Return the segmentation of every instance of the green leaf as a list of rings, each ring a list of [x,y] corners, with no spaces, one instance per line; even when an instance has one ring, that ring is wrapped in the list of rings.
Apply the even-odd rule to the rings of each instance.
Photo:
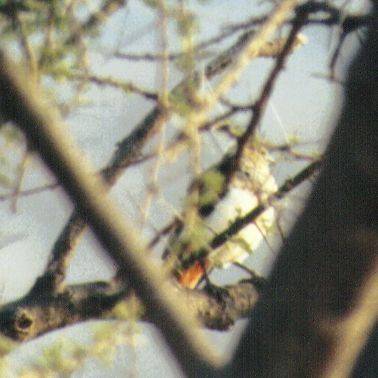
[[[201,176],[200,181],[200,196],[199,203],[200,207],[214,203],[218,201],[220,193],[222,192],[225,179],[224,175],[216,169],[212,169],[207,171]]]

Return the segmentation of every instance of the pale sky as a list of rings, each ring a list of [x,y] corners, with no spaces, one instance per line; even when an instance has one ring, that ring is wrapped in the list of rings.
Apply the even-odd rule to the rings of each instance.
[[[330,84],[315,74],[326,74],[331,50],[336,38],[326,28],[310,27],[303,31],[310,41],[291,56],[284,72],[281,76],[263,121],[262,132],[269,139],[277,143],[284,143],[292,134],[299,135],[304,142],[310,142],[310,150],[316,149],[318,140],[325,141],[335,118],[341,102],[341,93],[338,87]],[[55,190],[19,199],[17,214],[11,213],[8,202],[0,202],[0,288],[2,303],[19,297],[29,289],[36,277],[43,269],[52,246],[70,213],[71,204],[60,190]],[[94,105],[76,111],[67,121],[79,145],[98,167],[105,165],[112,153],[115,145],[145,115],[152,104],[137,96],[127,97],[112,89],[102,88],[92,90],[87,97]],[[153,25],[156,19],[153,13],[144,7],[142,1],[130,0],[126,12],[119,12],[112,22],[105,30],[105,34],[92,51],[92,64],[96,72],[105,76],[112,74],[125,79],[134,80],[141,86],[154,89],[156,85],[156,67],[150,63],[128,63],[109,59],[109,54],[119,46],[126,52],[145,52],[156,48],[156,35]],[[206,40],[227,24],[244,20],[252,16],[250,1],[234,1],[219,0],[209,2],[207,6],[191,1],[191,7],[200,13],[200,32],[196,40]],[[110,278],[113,272],[113,265],[101,251],[92,237],[87,235],[80,244],[69,271],[68,279],[71,283]],[[141,326],[141,344],[136,349],[136,370],[141,377],[156,377],[157,371],[167,377],[177,377],[177,372],[170,367],[169,355],[161,356],[161,347],[156,344],[156,332],[151,331],[152,326]],[[145,182],[142,172],[131,168],[112,192],[122,208],[130,215],[135,215],[136,205]],[[130,347],[120,349],[114,368],[109,369],[93,361],[82,371],[73,376],[78,378],[123,377],[127,375],[135,357]],[[271,60],[261,59],[252,63],[243,76],[239,86],[232,91],[232,100],[246,101],[256,95]],[[90,328],[85,324],[58,331],[22,346],[13,355],[13,363],[26,364],[31,355],[35,355],[39,347],[55,339],[58,333],[82,340],[86,340],[86,334]],[[24,181],[24,189],[55,181],[40,165],[36,157],[29,169]],[[217,345],[228,351],[235,344],[245,322],[239,322],[230,333],[206,332]],[[252,263],[264,272],[270,264],[274,253],[266,248],[252,258]],[[156,225],[161,223],[161,210],[158,205],[152,208],[152,220]],[[175,179],[178,167],[168,172],[162,172],[161,176],[169,182]],[[275,175],[282,179],[287,176],[290,167],[276,167]],[[174,27],[170,27],[170,45],[176,50],[178,45]],[[179,74],[172,68],[170,81],[172,85],[178,82]],[[347,63],[350,56],[344,52],[342,62]]]

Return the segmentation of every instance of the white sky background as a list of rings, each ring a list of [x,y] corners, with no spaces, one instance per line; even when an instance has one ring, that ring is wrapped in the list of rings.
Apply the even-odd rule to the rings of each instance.
[[[341,99],[339,88],[318,77],[314,74],[326,74],[331,51],[336,37],[324,27],[308,27],[303,32],[309,39],[308,44],[297,51],[290,57],[285,71],[280,77],[262,126],[263,134],[273,142],[284,143],[287,137],[294,134],[311,143],[309,149],[314,150],[319,140],[325,141],[338,111]],[[45,266],[51,248],[70,213],[71,207],[67,198],[57,190],[19,199],[16,215],[10,211],[8,202],[0,202],[0,292],[3,303],[19,297],[27,291]],[[76,137],[79,145],[98,167],[104,166],[114,150],[115,144],[129,132],[136,123],[144,117],[152,105],[138,96],[125,96],[121,92],[102,87],[89,92],[88,97],[94,105],[78,110],[67,120],[70,129]],[[154,89],[157,83],[156,64],[143,62],[131,63],[109,59],[110,54],[117,48],[126,52],[148,52],[156,49],[156,16],[139,1],[130,0],[126,11],[118,13],[104,31],[104,35],[94,46],[91,57],[94,71],[105,76],[111,75],[132,80],[143,87]],[[218,0],[209,2],[207,6],[191,1],[190,5],[200,17],[200,32],[196,40],[201,41],[215,35],[223,26],[233,22],[240,22],[254,15],[249,1],[235,1]],[[67,277],[70,282],[83,282],[91,280],[108,279],[113,274],[113,264],[104,256],[90,235],[80,244]],[[136,350],[136,370],[141,377],[155,377],[158,372],[166,377],[177,377],[177,371],[171,371],[166,361],[161,361],[162,344],[156,344],[156,338],[150,338],[151,327],[142,325],[143,342]],[[136,203],[144,200],[140,190],[145,183],[143,173],[137,168],[131,168],[112,192],[124,210],[131,216],[135,215]],[[238,85],[232,92],[232,99],[246,102],[258,93],[257,88],[272,60],[260,59],[252,63]],[[134,355],[129,351],[120,350],[114,368],[110,369],[94,362],[88,363],[84,370],[73,376],[78,377],[123,377],[129,373]],[[55,340],[57,333],[84,340],[89,329],[87,325],[78,325],[21,346],[14,354],[13,361],[22,365],[39,350],[36,346]],[[174,165],[161,173],[161,181],[169,184],[165,193],[179,203],[178,189],[186,183],[185,178],[177,183],[177,175],[186,167]],[[34,160],[24,180],[24,188],[35,187],[55,180],[39,167],[38,158]],[[220,348],[228,351],[237,341],[236,337],[240,332],[244,322],[239,322],[230,333],[207,332]],[[265,247],[262,252],[251,259],[253,266],[265,271],[274,253]],[[158,204],[151,209],[152,220],[156,226],[161,226],[168,213]],[[282,180],[289,173],[294,174],[293,165],[286,164],[275,168],[275,175]],[[170,27],[170,46],[176,52],[179,46],[174,27]],[[347,42],[341,61],[348,63],[352,44]],[[172,68],[170,75],[172,85],[179,81],[180,75]],[[224,46],[229,45],[233,39],[229,39]],[[12,241],[13,236],[19,240]]]

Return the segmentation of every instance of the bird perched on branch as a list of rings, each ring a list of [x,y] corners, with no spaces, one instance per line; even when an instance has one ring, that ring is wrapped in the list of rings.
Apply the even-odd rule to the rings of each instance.
[[[250,224],[231,237],[219,247],[212,249],[211,245],[213,238],[225,231],[239,218],[245,215],[261,204],[267,204],[268,197],[278,189],[270,170],[271,159],[266,150],[260,143],[251,140],[246,146],[238,163],[235,160],[235,152],[231,150],[219,163],[211,167],[192,183],[189,189],[182,219],[177,220],[174,234],[170,237],[167,248],[164,254],[168,266],[181,285],[187,288],[195,288],[210,271],[215,268],[225,268],[233,263],[240,263],[254,251],[266,236],[274,221],[274,209],[270,206]]]

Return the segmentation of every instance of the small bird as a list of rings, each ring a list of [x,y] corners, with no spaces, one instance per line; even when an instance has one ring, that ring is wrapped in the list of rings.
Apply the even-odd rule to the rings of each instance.
[[[229,151],[221,161],[208,169],[190,185],[182,219],[177,221],[174,233],[169,239],[167,248],[163,255],[167,262],[170,270],[182,286],[191,289],[196,288],[209,271],[215,268],[226,268],[233,263],[240,263],[256,250],[260,243],[266,236],[274,221],[274,209],[270,206],[252,223],[245,227],[221,246],[212,250],[209,245],[214,237],[229,227],[236,219],[244,216],[260,204],[266,202],[269,196],[277,190],[276,182],[270,171],[271,158],[267,152],[266,148],[256,141],[250,141],[247,145],[239,162],[239,166],[235,167],[234,150]],[[194,206],[197,211],[192,211]]]

